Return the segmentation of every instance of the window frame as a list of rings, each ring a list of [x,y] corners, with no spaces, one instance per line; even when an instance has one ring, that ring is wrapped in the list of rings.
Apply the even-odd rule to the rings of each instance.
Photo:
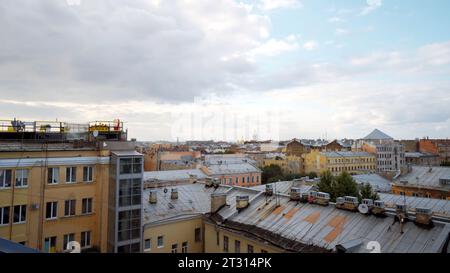
[[[67,245],[69,242],[74,241],[75,241],[75,233],[70,233],[68,234],[64,234],[63,237],[63,249],[64,251],[68,250]],[[71,241],[70,238],[70,237],[73,237]],[[67,242],[66,240],[67,237]]]
[[[91,197],[87,197],[89,198],[83,198],[82,201],[82,209],[81,214],[84,215],[88,215],[93,214],[93,198]]]
[[[15,205],[13,208],[13,224],[22,224],[26,223],[27,209],[27,205]],[[16,221],[16,207],[19,207],[19,221]],[[22,221],[22,215],[24,219]],[[23,209],[24,208],[26,209]]]
[[[7,206],[5,207],[0,207],[0,226],[5,226],[10,224],[11,219],[11,207]],[[6,209],[8,211],[6,219],[5,217],[5,213]]]
[[[145,239],[144,242],[144,251],[151,251],[152,248],[151,245],[152,242],[150,241],[152,241],[151,238],[147,238],[149,239]],[[147,247],[146,243],[147,244],[148,241],[148,247]]]
[[[87,183],[91,183],[95,180],[93,180],[94,174],[94,166],[83,166],[83,182]]]
[[[50,202],[46,202],[46,212],[45,219],[48,220],[54,220],[58,218],[58,213],[57,215],[58,207],[58,202],[56,201],[48,201]],[[51,204],[50,211],[51,217],[47,217],[47,208],[48,204]]]
[[[3,178],[1,178],[0,185],[0,189],[10,189],[12,185],[13,181],[12,176],[12,169],[0,169],[0,170],[3,174]],[[5,186],[6,181],[8,176],[7,174],[9,171],[9,186]]]
[[[157,248],[163,248],[164,246],[164,235],[161,235],[157,237]],[[161,241],[161,245],[160,243]]]
[[[80,241],[80,247],[83,249],[91,248],[92,246],[92,232],[90,231],[84,231],[79,235],[81,236]],[[89,243],[90,244],[86,244],[87,240]],[[83,242],[84,240],[84,244],[83,246]]]
[[[47,185],[55,185],[60,183],[60,167],[49,167],[47,171]],[[55,178],[55,170],[57,170],[57,175]],[[50,176],[50,169],[51,171],[51,177]],[[54,182],[54,181],[56,177],[56,182]],[[50,181],[50,177],[51,179],[51,183]]]
[[[77,182],[77,174],[76,176],[77,171],[77,167],[75,166],[69,166],[71,167],[66,167],[66,184],[73,184]],[[70,180],[67,179],[70,178]],[[70,169],[70,173],[69,171]]]
[[[64,217],[71,217],[76,216],[76,199],[71,199],[69,200],[65,200],[64,203]],[[69,212],[69,214],[66,213]],[[68,205],[69,203],[69,207]]]
[[[18,188],[27,188],[28,186],[29,169],[16,169],[15,172],[15,187]],[[24,173],[26,173],[26,177],[24,177]],[[19,172],[20,174],[20,180],[19,179]],[[19,181],[21,182],[20,183],[19,185]]]

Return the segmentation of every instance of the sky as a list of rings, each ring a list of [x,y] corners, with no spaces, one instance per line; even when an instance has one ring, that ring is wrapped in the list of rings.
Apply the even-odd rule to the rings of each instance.
[[[120,119],[124,121],[130,137],[148,141],[165,140],[212,139],[216,140],[316,138],[362,138],[376,127],[397,139],[409,139],[425,137],[450,138],[450,16],[450,1],[444,0],[299,0],[136,0],[132,1],[108,0],[2,0],[0,7],[0,119],[53,120],[76,122]]]

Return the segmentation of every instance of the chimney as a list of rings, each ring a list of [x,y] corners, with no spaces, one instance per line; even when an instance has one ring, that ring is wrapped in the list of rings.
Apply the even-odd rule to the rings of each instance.
[[[273,185],[271,184],[266,184],[265,190],[265,194],[269,196],[272,196],[273,194]]]
[[[238,196],[240,195],[236,196],[236,209],[239,211],[246,208],[249,204],[249,197],[248,195]]]
[[[197,175],[191,174],[189,176],[189,183],[190,183],[192,184],[197,182]]]
[[[177,188],[172,188],[171,191],[171,199],[173,200],[178,199],[178,193]]]
[[[156,204],[157,202],[157,191],[155,189],[151,189],[153,190],[150,190],[149,197],[149,203],[152,204]]]
[[[226,205],[226,193],[212,193],[211,196],[211,213],[213,213],[213,214],[220,210],[222,207]]]

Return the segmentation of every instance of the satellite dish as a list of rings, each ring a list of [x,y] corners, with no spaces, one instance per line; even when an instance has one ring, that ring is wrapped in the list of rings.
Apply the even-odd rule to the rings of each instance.
[[[365,204],[360,204],[358,207],[358,211],[363,214],[367,214],[369,210],[369,207]]]
[[[169,192],[168,191],[167,187],[166,189],[165,187],[163,191],[165,192],[163,193],[165,193]]]
[[[93,130],[93,135],[95,138],[98,137],[99,133],[96,129],[94,132]]]

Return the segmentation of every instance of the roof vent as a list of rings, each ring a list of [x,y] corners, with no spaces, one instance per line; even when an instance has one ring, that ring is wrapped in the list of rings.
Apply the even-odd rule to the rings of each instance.
[[[173,200],[178,199],[178,192],[177,188],[172,188],[171,191],[171,199]]]
[[[249,204],[249,197],[248,195],[238,196],[240,195],[236,196],[236,209],[239,211],[246,208]]]
[[[291,190],[290,195],[290,199],[294,201],[299,201],[301,197],[301,189],[296,187],[292,187]]]
[[[271,184],[266,184],[265,189],[265,194],[269,196],[272,196],[273,194],[273,185]]]
[[[414,210],[416,210],[416,217],[415,222],[419,224],[425,225],[429,226],[432,222],[432,212],[431,208],[420,208],[418,207]]]
[[[362,204],[364,204],[368,206],[368,207],[372,207],[374,203],[372,199],[363,199],[362,202]]]
[[[213,186],[216,188],[220,186],[220,180],[218,178],[214,178],[212,182]]]
[[[353,211],[357,211],[358,209],[359,202],[357,197],[349,196],[345,196],[343,197],[338,197],[336,203],[336,208],[348,210]],[[339,198],[339,203],[338,201]]]
[[[220,209],[226,205],[226,193],[215,193],[211,194],[211,213],[215,213],[220,210]]]
[[[152,204],[156,204],[157,202],[157,191],[155,190],[150,190],[149,197],[149,203]]]
[[[212,187],[213,185],[213,178],[209,177],[208,176],[205,180],[205,187]]]

